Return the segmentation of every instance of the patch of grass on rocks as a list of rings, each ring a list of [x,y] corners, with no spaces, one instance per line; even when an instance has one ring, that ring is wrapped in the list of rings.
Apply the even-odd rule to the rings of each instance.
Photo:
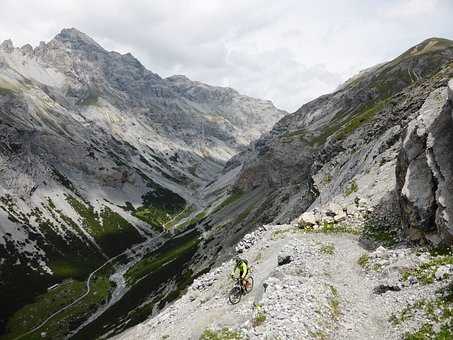
[[[358,186],[355,180],[352,180],[346,187],[344,192],[344,196],[347,197],[351,195],[353,193],[358,191]]]
[[[416,277],[419,282],[423,284],[429,284],[433,283],[435,279],[435,275],[436,271],[440,266],[449,264],[453,266],[453,255],[443,255],[434,258],[427,262],[421,264],[415,268],[409,269],[403,272],[402,276],[403,280],[407,280],[411,276]]]
[[[333,255],[335,252],[335,246],[333,244],[329,243],[321,246],[320,251],[323,254],[329,255]]]
[[[370,258],[368,254],[362,254],[359,258],[357,262],[362,268],[367,269],[369,265],[370,259]]]
[[[218,330],[206,329],[202,334],[199,339],[200,340],[242,340],[246,338],[240,333],[240,332],[232,330],[228,328],[224,328],[220,330]]]
[[[272,240],[277,240],[285,237],[287,233],[292,233],[296,232],[296,229],[294,228],[289,228],[285,229],[281,229],[273,231],[271,237]]]
[[[377,244],[386,247],[391,247],[395,245],[399,242],[398,236],[398,232],[396,229],[384,228],[382,226],[378,226],[378,224],[371,220],[367,220],[364,224],[363,231],[361,236],[366,239],[372,240]]]
[[[299,226],[300,228],[303,232],[324,233],[347,233],[356,235],[360,234],[360,230],[351,227],[346,225],[337,223],[323,222],[322,225],[318,226]]]
[[[431,339],[440,340],[453,339],[453,283],[450,283],[449,285],[439,290],[437,294],[441,296],[434,299],[421,299],[406,307],[399,314],[393,314],[390,318],[390,322],[396,325],[400,325],[417,316],[419,318],[421,313],[426,321],[418,329],[404,334],[404,339],[408,340]]]
[[[257,327],[265,323],[267,317],[264,311],[262,310],[258,310],[257,314],[255,316],[252,321],[252,323],[253,327]]]
[[[331,285],[329,286],[331,294],[329,301],[329,307],[330,307],[333,319],[337,320],[339,319],[341,314],[340,301],[340,297],[338,291],[334,286]]]

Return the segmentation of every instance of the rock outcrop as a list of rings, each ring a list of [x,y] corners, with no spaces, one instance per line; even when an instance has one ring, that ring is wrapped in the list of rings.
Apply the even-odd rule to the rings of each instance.
[[[451,147],[453,143],[453,132],[452,103],[448,99],[451,88],[442,87],[432,92],[420,110],[418,117],[410,122],[403,136],[403,140],[397,166],[398,188],[400,195],[400,203],[402,214],[402,221],[406,229],[406,233],[413,239],[424,238],[436,244],[443,242],[449,244],[453,244],[453,157],[451,153]]]

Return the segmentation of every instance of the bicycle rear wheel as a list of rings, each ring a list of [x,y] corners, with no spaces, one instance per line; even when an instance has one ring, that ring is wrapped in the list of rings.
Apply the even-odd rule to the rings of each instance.
[[[247,284],[245,288],[245,292],[248,293],[252,291],[254,283],[253,277],[249,277],[247,280]]]
[[[240,287],[238,286],[236,286],[232,288],[229,295],[229,300],[232,305],[236,304],[240,302],[242,294],[242,291]]]

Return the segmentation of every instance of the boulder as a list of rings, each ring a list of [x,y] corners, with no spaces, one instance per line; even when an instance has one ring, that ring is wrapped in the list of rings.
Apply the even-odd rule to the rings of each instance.
[[[393,285],[381,284],[375,287],[374,286],[373,293],[376,294],[381,295],[389,291],[396,292],[396,291],[400,291],[401,289],[402,288],[397,285]]]
[[[345,221],[347,217],[347,216],[346,212],[342,211],[340,212],[338,212],[334,217],[334,221],[335,223],[339,223]]]
[[[436,280],[442,280],[449,277],[451,275],[453,275],[453,265],[443,265],[439,267],[438,268],[435,273],[435,276]]]
[[[278,266],[281,266],[289,263],[292,262],[293,259],[291,254],[287,252],[281,252],[278,256],[277,260],[278,264]]]
[[[317,219],[314,213],[314,212],[309,211],[311,212],[305,212],[297,219],[298,224],[305,226],[312,226],[316,224],[317,224]]]

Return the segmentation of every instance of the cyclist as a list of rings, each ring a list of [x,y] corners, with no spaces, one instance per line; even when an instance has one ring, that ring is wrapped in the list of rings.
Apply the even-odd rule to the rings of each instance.
[[[238,256],[235,260],[235,266],[231,274],[231,277],[235,279],[241,279],[241,284],[245,289],[248,285],[247,281],[248,275],[250,271],[250,268],[248,264],[248,261],[239,257]]]

